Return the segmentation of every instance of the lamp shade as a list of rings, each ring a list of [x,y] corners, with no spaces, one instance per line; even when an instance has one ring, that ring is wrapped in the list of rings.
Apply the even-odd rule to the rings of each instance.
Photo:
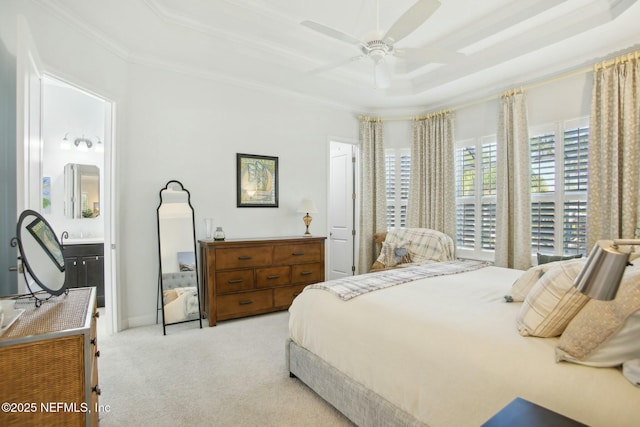
[[[317,209],[315,204],[311,199],[305,198],[300,202],[299,208],[298,206],[297,211],[297,212],[306,213],[316,213]]]
[[[620,252],[613,241],[605,240],[600,240],[594,246],[584,266],[574,281],[574,285],[578,291],[591,298],[601,300],[611,300],[615,298],[626,267],[628,263],[629,253]]]

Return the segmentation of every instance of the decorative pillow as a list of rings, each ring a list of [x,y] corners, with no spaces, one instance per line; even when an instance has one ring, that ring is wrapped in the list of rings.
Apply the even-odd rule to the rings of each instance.
[[[410,242],[403,242],[397,243],[384,241],[383,244],[380,255],[377,260],[379,262],[383,264],[386,268],[397,266],[395,265],[412,262],[409,253],[409,248]]]
[[[594,335],[593,331],[584,331],[585,327],[592,327],[584,319],[591,316],[591,310],[587,310],[588,303],[569,324],[565,330],[556,349],[556,360],[569,362],[596,367],[616,367],[628,360],[640,358],[640,312],[636,312],[629,317],[619,331],[610,336],[601,335],[600,339],[606,339],[600,345],[587,354],[581,341],[585,339],[585,335]],[[583,316],[579,315],[586,310],[588,312]]]
[[[568,260],[582,258],[582,254],[563,256],[558,256],[546,255],[539,253],[537,253],[537,259],[538,265],[544,264],[552,262]]]
[[[640,267],[628,267],[621,283],[616,299],[609,301],[590,300],[587,304],[569,324],[562,336],[556,350],[556,357],[558,361],[563,360],[591,366],[604,367],[619,366],[627,360],[640,358]]]
[[[509,295],[504,296],[507,302],[522,302],[539,279],[548,271],[563,261],[557,261],[555,262],[547,263],[529,268],[526,272],[523,273],[521,277],[517,279],[512,286]]]
[[[561,335],[568,324],[584,305],[588,302],[589,298],[576,290],[573,285],[573,281],[584,265],[584,260],[575,260],[559,263],[544,274],[536,283],[526,297],[516,319],[519,332],[524,336],[553,337]]]

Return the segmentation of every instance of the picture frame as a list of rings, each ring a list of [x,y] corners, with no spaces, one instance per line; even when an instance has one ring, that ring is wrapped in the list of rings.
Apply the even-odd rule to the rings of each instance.
[[[278,207],[278,189],[279,185],[278,170],[278,157],[237,153],[237,207]]]
[[[60,271],[65,271],[65,267],[64,258],[61,249],[61,247],[55,235],[49,226],[40,218],[37,218],[26,226],[27,229],[34,238],[40,245],[51,259]]]

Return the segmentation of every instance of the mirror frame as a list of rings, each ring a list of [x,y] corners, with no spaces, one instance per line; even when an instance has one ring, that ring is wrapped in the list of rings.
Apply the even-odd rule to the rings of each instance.
[[[166,336],[166,326],[195,321],[199,321],[199,327],[202,328],[202,316],[203,318],[198,264],[198,256],[196,244],[195,219],[194,209],[190,201],[190,193],[183,185],[180,181],[174,180],[170,180],[159,192],[159,204],[157,208],[157,231],[159,267],[158,280],[158,311],[162,311],[163,333]],[[165,312],[163,279],[162,260],[161,234],[160,227],[160,209],[163,204],[163,192],[169,190],[172,185],[179,186],[180,191],[184,191],[187,197],[186,202],[191,212],[192,237],[195,268],[196,289],[198,304],[198,313],[197,318],[190,318],[178,322],[166,323]],[[156,323],[158,323],[158,319],[156,315]]]
[[[64,195],[65,217],[69,219],[94,219],[100,216],[102,211],[100,168],[99,165],[83,163],[67,163],[64,167],[63,171],[65,184]],[[84,211],[82,209],[82,202],[81,198],[84,180],[82,179],[91,176],[97,177],[98,214],[94,216],[84,216]],[[95,169],[95,173],[87,173],[88,168]],[[93,211],[93,207],[88,209]]]
[[[64,261],[63,246],[47,220],[39,213],[33,210],[25,210],[20,214],[16,228],[16,236],[11,242],[12,247],[18,246],[21,261],[23,265],[23,272],[28,289],[36,300],[36,305],[39,306],[43,300],[47,300],[53,296],[57,296],[68,293],[68,289],[65,285],[66,271]],[[61,287],[57,289],[45,284],[43,278],[38,275],[25,252],[23,232],[28,231],[32,238],[38,242],[40,247],[47,257],[63,275]],[[47,247],[47,243],[39,237],[34,230],[38,223],[42,224],[45,232],[49,229],[48,240],[56,243],[60,253],[55,255],[51,249],[57,249]],[[29,278],[33,279],[40,288],[50,294],[50,297],[43,299],[39,298],[31,287]],[[25,225],[25,221],[30,221]],[[31,217],[35,218],[33,221]]]

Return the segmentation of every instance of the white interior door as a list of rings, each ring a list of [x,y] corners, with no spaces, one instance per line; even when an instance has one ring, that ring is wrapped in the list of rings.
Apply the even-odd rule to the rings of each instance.
[[[42,88],[41,63],[27,23],[21,16],[17,24],[16,91],[16,117],[17,121],[16,132],[16,200],[17,214],[26,209],[30,209],[40,212],[42,203],[42,187],[41,176],[42,154]],[[18,293],[28,292],[22,275],[18,275]]]
[[[42,144],[42,88],[41,63],[27,24],[22,18],[18,20],[17,72],[17,95],[16,99],[17,127],[16,167],[17,171],[17,208],[19,213],[26,209],[40,211],[42,199],[41,184]]]
[[[332,141],[330,145],[329,219],[329,279],[336,279],[347,276],[355,274],[355,248],[354,244],[355,224],[355,155],[357,147],[351,144]]]

